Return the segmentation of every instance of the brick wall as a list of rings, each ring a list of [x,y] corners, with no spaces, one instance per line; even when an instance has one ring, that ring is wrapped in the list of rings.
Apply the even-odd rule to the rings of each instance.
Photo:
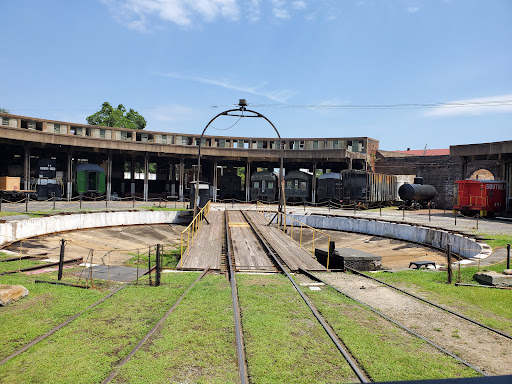
[[[452,209],[453,191],[454,182],[461,179],[462,173],[462,161],[458,158],[453,158],[449,156],[400,156],[394,157],[388,154],[384,155],[377,153],[376,172],[380,173],[400,175],[414,175],[424,178],[424,184],[429,184],[434,186],[437,191],[437,195],[433,202],[440,208]]]

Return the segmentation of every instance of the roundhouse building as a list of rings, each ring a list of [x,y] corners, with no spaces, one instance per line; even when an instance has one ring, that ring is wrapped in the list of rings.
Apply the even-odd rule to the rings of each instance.
[[[0,141],[2,148],[0,155],[0,176],[20,177],[22,190],[33,189],[39,181],[38,159],[50,159],[56,163],[56,177],[62,185],[64,197],[70,199],[76,192],[73,188],[76,176],[74,172],[78,164],[86,163],[100,165],[105,171],[106,198],[110,200],[114,193],[120,196],[142,196],[145,200],[153,196],[171,196],[183,201],[188,184],[195,179],[198,150],[200,135],[95,126],[0,113]],[[260,169],[279,168],[281,145],[283,150],[284,166],[287,172],[304,168],[315,174],[317,170],[337,172],[346,169],[374,169],[379,141],[366,137],[327,138],[276,138],[209,136],[203,136],[201,144],[201,179],[212,184],[216,200],[220,177],[227,168],[244,168],[246,176]],[[249,200],[250,178],[245,176],[245,198]]]

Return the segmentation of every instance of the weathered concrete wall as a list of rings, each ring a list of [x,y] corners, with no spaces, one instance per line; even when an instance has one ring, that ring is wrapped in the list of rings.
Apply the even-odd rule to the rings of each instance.
[[[102,212],[83,214],[59,215],[8,222],[0,224],[0,245],[20,239],[52,233],[89,228],[114,226],[147,224],[166,223],[182,223],[185,221],[180,217],[184,212],[182,211],[136,211],[132,212]]]
[[[385,221],[339,217],[331,217],[300,215],[292,215],[293,218],[314,228],[335,230],[368,234],[403,240],[435,247],[442,249],[446,249],[448,244],[452,246],[452,251],[466,258],[471,258],[477,256],[482,257],[486,257],[487,253],[482,254],[483,247],[473,239],[459,234],[453,234],[446,231],[414,225],[390,223]]]

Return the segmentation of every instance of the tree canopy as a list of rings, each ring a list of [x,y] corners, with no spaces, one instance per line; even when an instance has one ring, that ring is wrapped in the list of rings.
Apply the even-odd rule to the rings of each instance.
[[[117,108],[113,108],[108,102],[103,102],[101,110],[87,117],[88,124],[93,125],[98,125],[112,127],[120,127],[134,129],[144,129],[147,123],[143,116],[142,116],[137,112],[130,108],[128,112],[127,112],[125,107],[121,103]]]
[[[0,106],[0,113],[10,113],[8,112],[10,111],[5,108],[1,108]]]

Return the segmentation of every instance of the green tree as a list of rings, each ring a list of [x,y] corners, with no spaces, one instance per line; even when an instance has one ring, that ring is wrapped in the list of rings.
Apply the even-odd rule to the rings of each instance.
[[[0,106],[0,113],[9,113],[9,110],[8,110],[4,108],[1,108]]]
[[[120,127],[134,129],[144,129],[147,123],[143,116],[142,116],[137,112],[131,109],[127,112],[125,107],[121,104],[116,108],[114,108],[107,102],[103,102],[101,110],[92,115],[87,117],[88,124],[93,125],[97,125],[113,127]]]

